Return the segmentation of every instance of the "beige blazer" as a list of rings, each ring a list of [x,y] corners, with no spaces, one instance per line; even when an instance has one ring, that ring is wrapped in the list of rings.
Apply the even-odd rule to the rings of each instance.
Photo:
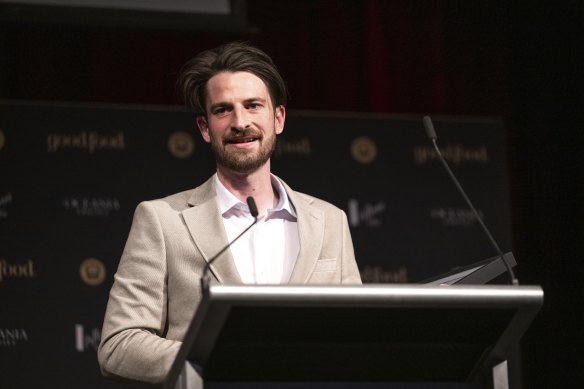
[[[228,243],[217,202],[214,182],[212,178],[199,187],[158,200],[143,202],[136,209],[131,230],[114,279],[105,316],[98,356],[103,375],[149,382],[162,382],[168,373],[201,298],[200,278],[208,260]],[[285,189],[297,213],[300,244],[300,250],[289,284],[361,284],[360,275],[355,261],[353,247],[345,213],[327,202],[293,191],[284,183]],[[210,267],[210,273],[215,282],[226,284],[242,284],[231,253],[228,249]]]

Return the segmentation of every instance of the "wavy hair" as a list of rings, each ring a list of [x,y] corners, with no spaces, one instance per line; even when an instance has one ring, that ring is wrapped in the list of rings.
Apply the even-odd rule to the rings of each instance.
[[[286,105],[288,95],[286,86],[284,81],[272,60],[265,52],[245,42],[232,42],[200,53],[185,64],[181,69],[177,84],[180,96],[187,107],[193,110],[196,116],[206,116],[207,81],[215,75],[222,72],[249,72],[261,79],[267,86],[274,108],[281,105]]]

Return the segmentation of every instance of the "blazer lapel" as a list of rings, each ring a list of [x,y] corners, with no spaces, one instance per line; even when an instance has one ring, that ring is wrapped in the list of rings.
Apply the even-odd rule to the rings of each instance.
[[[215,199],[216,195],[213,176],[203,184],[195,189],[188,202],[190,206],[182,212],[183,218],[196,247],[200,252],[204,260],[208,263],[228,242],[221,216]],[[234,262],[231,251],[228,249],[215,260],[210,266],[210,271],[220,283],[231,284],[241,284],[242,282]]]
[[[324,238],[324,212],[312,205],[313,199],[309,197],[303,196],[293,191],[284,183],[285,188],[290,200],[294,207],[297,215],[297,222],[299,233],[300,248],[299,253],[288,284],[303,284],[307,283],[315,267],[320,254]]]

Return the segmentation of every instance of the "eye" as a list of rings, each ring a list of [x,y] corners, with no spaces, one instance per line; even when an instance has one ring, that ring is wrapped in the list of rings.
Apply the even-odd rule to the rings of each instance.
[[[218,107],[213,110],[213,114],[219,116],[225,115],[228,111],[226,107]]]
[[[260,107],[261,109],[261,104],[259,103],[251,103],[249,104],[248,105],[248,109],[255,110],[259,109]]]

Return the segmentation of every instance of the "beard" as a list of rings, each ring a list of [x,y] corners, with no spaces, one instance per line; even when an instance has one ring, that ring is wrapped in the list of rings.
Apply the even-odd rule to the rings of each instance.
[[[265,164],[271,157],[276,148],[277,137],[274,131],[273,136],[259,138],[260,147],[256,150],[236,150],[228,151],[225,146],[228,140],[217,139],[212,139],[210,145],[212,152],[214,153],[217,165],[221,166],[237,173],[248,174],[257,170]]]

